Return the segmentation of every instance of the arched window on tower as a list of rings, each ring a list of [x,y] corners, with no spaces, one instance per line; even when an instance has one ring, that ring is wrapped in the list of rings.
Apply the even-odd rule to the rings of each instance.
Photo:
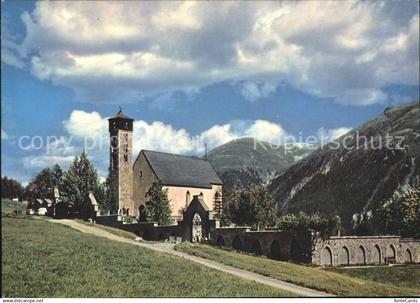
[[[214,195],[213,210],[216,214],[220,215],[222,212],[222,201],[220,192],[217,191]]]

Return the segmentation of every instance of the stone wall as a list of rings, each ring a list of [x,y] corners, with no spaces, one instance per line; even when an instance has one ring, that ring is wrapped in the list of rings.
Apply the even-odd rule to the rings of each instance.
[[[117,216],[99,216],[95,219],[97,223],[122,229],[136,234],[146,240],[155,241],[162,241],[173,237],[182,238],[182,241],[191,241],[191,219],[198,212],[203,220],[203,227],[204,237],[208,236],[209,244],[227,247],[238,250],[266,256],[273,259],[286,261],[290,260],[298,262],[311,263],[316,265],[329,266],[361,265],[368,264],[385,264],[385,257],[395,257],[396,263],[420,263],[420,241],[412,239],[402,239],[397,236],[354,236],[332,237],[328,239],[316,239],[310,232],[295,232],[271,230],[261,231],[252,231],[247,227],[218,227],[218,222],[193,203],[191,203],[184,216],[185,220],[175,225],[159,226],[154,222],[127,224],[117,221]]]
[[[119,187],[119,209],[124,208],[129,209],[129,215],[134,215],[135,210],[133,202],[133,182],[132,159],[132,131],[119,130],[118,135],[119,147],[119,181],[118,179]]]
[[[205,206],[205,204],[201,196],[197,195],[193,197],[193,198],[190,204],[184,213],[183,220],[178,221],[177,224],[160,226],[155,222],[145,222],[129,224],[125,224],[121,221],[117,219],[120,217],[116,215],[108,216],[100,216],[96,217],[96,223],[113,227],[125,230],[132,232],[146,240],[157,241],[167,240],[172,236],[183,240],[181,241],[192,241],[192,223],[195,215],[199,215],[201,219],[202,240],[209,239],[210,231],[218,227],[218,220],[214,219],[212,214]]]
[[[146,194],[148,190],[149,190],[153,183],[158,181],[157,177],[150,166],[142,152],[140,152],[134,164],[133,169],[133,187],[134,185],[133,191],[134,211],[133,215],[138,216],[139,214],[139,208],[141,205],[145,205],[146,199]]]
[[[312,242],[310,233],[279,231],[274,230],[260,231],[252,231],[247,227],[234,227],[232,228],[217,228],[211,231],[211,244],[219,246],[223,246],[247,252],[253,253],[257,255],[264,255],[270,258],[280,260],[292,260],[302,262],[311,262],[311,254]]]
[[[133,200],[133,182],[132,159],[132,131],[119,129],[116,134],[110,133],[111,137],[110,146],[110,188],[112,199],[116,203],[118,203],[117,208],[120,209],[124,208],[129,209],[129,213],[133,214],[134,207]],[[117,140],[117,142],[113,144],[112,140]]]
[[[420,241],[411,239],[402,239],[397,236],[344,236],[342,237],[331,237],[325,240],[318,239],[315,243],[312,259],[312,263],[317,265],[330,266],[360,265],[369,264],[384,264],[386,256],[395,258],[396,263],[419,263]]]

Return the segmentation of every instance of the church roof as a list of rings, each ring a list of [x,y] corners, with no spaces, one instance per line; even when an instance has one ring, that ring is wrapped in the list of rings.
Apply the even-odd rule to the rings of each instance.
[[[122,119],[135,120],[131,118],[130,118],[121,111],[123,110],[119,110],[119,112],[117,114],[107,120],[116,119]]]
[[[212,184],[222,185],[222,181],[221,180],[211,165],[207,160],[195,157],[172,154],[146,150],[141,150],[159,180],[165,185],[182,186],[192,187],[211,188]]]

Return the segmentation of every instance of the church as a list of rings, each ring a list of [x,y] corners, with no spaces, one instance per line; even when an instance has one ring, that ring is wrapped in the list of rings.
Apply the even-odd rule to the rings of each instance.
[[[110,161],[109,165],[110,189],[112,200],[118,203],[118,211],[133,217],[138,217],[147,200],[147,192],[154,182],[160,181],[167,192],[172,212],[173,221],[182,220],[184,210],[186,209],[194,196],[199,195],[211,211],[216,214],[220,214],[222,210],[222,189],[223,183],[209,162],[205,159],[201,158],[147,150],[141,150],[133,165],[132,161],[133,143],[133,120],[126,115],[120,110],[116,115],[108,119],[109,123],[110,145]]]
[[[313,231],[283,230],[272,228],[260,231],[256,231],[247,226],[221,227],[219,215],[222,210],[222,182],[210,164],[206,159],[147,150],[141,150],[133,163],[132,153],[133,149],[133,120],[120,111],[115,116],[109,119],[110,147],[110,158],[109,169],[111,185],[110,189],[113,201],[118,204],[119,215],[99,215],[95,217],[95,222],[131,232],[148,241],[162,241],[179,242],[183,241],[202,242],[265,256],[277,260],[302,262],[325,266],[401,263],[420,263],[420,241],[413,239],[405,239],[398,236],[387,235],[371,236],[348,236],[314,237]],[[125,222],[120,214],[137,217],[148,198],[146,194],[149,188],[157,181],[161,182],[168,195],[172,213],[172,218],[177,224],[159,225],[155,222]]]

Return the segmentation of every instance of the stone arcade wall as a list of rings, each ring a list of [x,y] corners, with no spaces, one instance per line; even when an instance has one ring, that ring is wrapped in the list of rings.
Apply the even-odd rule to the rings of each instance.
[[[290,260],[324,266],[335,266],[377,264],[385,264],[385,257],[394,257],[397,263],[420,263],[420,240],[408,239],[402,239],[397,236],[353,236],[331,237],[325,240],[321,239],[313,240],[311,233],[269,230],[265,231],[252,231],[247,227],[219,228],[216,220],[209,220],[202,211],[201,217],[207,219],[203,229],[208,236],[209,244],[228,247],[238,250],[266,256],[273,259],[286,261]],[[195,212],[192,208],[185,216],[184,221],[178,221],[178,225],[159,226],[154,222],[127,224],[117,220],[117,216],[96,216],[96,223],[109,226],[132,232],[146,240],[153,241],[161,241],[173,238],[184,241],[191,241],[191,220]]]
[[[262,231],[250,231],[250,229],[246,227],[236,227],[232,228],[217,228],[211,231],[210,236],[210,243],[214,245],[229,247],[234,249],[253,253],[257,255],[264,255],[270,258],[278,260],[291,260],[308,263],[311,262],[311,258],[312,242],[310,233],[300,232],[292,232],[272,230]]]
[[[395,258],[396,263],[419,263],[420,245],[420,241],[411,239],[402,239],[397,236],[343,236],[341,237],[331,237],[326,240],[318,239],[315,243],[312,259],[313,264],[329,266],[360,265],[369,264],[384,264],[386,256]]]

